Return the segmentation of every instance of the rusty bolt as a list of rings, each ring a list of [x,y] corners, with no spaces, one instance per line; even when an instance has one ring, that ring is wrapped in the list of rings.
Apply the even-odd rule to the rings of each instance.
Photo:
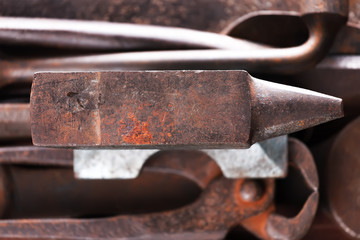
[[[242,184],[240,189],[241,199],[247,202],[253,202],[257,201],[263,196],[264,192],[264,185],[262,181],[261,180],[251,179],[246,179]]]

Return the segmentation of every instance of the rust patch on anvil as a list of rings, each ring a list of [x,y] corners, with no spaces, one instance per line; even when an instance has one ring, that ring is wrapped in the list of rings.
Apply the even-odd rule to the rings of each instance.
[[[44,146],[91,147],[146,148],[167,148],[172,147],[187,148],[206,147],[211,148],[234,147],[240,148],[248,147],[251,114],[249,82],[250,76],[244,71],[136,71],[132,72],[37,73],[32,90],[32,135],[34,144]],[[43,98],[44,93],[48,93],[49,97]]]
[[[41,134],[40,139],[45,139],[50,138],[61,145],[65,143],[72,145],[82,144],[101,145],[100,115],[99,108],[100,101],[98,87],[101,76],[100,73],[91,73],[84,75],[80,73],[74,73],[66,78],[59,78],[55,75],[50,75],[46,78],[42,78],[38,81],[35,80],[32,89],[39,89],[39,92],[35,91],[31,92],[30,116],[38,121],[31,121],[32,131]],[[43,105],[39,103],[48,103]],[[36,137],[33,142],[37,141]]]
[[[118,131],[124,142],[131,144],[149,144],[151,143],[152,135],[149,131],[148,129],[149,123],[147,122],[141,122],[136,119],[134,114],[130,113],[129,112],[128,117],[129,121],[124,122],[126,121],[121,120],[120,122],[120,126]]]

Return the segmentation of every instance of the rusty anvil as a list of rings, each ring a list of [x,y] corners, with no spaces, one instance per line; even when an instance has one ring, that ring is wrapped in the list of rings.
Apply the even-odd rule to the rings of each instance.
[[[306,90],[265,81],[254,78],[244,71],[126,71],[124,72],[107,72],[37,73],[33,82],[30,103],[31,130],[34,145],[51,147],[96,148],[145,148],[166,149],[247,148],[256,142],[301,130],[343,116],[342,103],[341,99]]]

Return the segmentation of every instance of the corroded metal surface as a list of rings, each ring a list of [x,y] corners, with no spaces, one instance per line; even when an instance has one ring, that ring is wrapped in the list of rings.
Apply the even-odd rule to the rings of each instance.
[[[198,195],[201,189],[208,185],[209,181],[221,173],[215,162],[205,155],[200,153],[178,154],[170,154],[153,158],[143,168],[140,176],[132,180],[90,180],[86,181],[75,179],[73,175],[71,159],[67,159],[67,166],[62,160],[51,158],[52,150],[40,149],[36,156],[23,162],[14,160],[13,152],[0,149],[2,162],[0,181],[2,189],[0,210],[2,218],[67,217],[92,216],[113,214],[140,213],[169,210],[191,203]],[[18,154],[23,156],[36,154],[29,153],[29,149],[18,148]],[[68,154],[69,150],[56,150]],[[33,152],[38,151],[33,146]],[[16,159],[21,159],[18,155]]]
[[[247,70],[252,74],[343,98],[346,118],[299,133],[313,150],[313,140],[321,142],[320,156],[317,160],[320,177],[327,169],[328,178],[322,186],[327,189],[330,208],[337,223],[349,236],[358,237],[356,176],[358,167],[356,161],[357,119],[336,138],[331,136],[359,115],[358,62],[357,55],[328,57],[316,67],[314,66],[328,54],[358,54],[360,37],[359,0],[315,0],[293,1],[271,0],[196,0],[192,1],[170,0],[75,0],[26,0],[22,1],[0,0],[0,37],[1,57],[0,72],[1,102],[21,101],[7,89],[28,88],[36,71],[47,71],[212,70]],[[294,139],[289,139],[289,163],[299,171],[299,179],[305,180],[305,187],[297,182],[292,192],[274,196],[274,179],[226,179],[211,158],[224,160],[223,149],[211,149],[204,152],[189,150],[161,151],[150,156],[137,179],[121,181],[74,180],[71,170],[73,149],[49,149],[32,147],[0,148],[0,216],[5,218],[54,217],[58,219],[14,220],[0,220],[0,238],[41,239],[93,239],[106,238],[145,239],[222,239],[236,224],[262,239],[301,239],[310,227],[318,202],[318,180],[312,157],[307,148]],[[118,73],[93,73],[44,76],[40,85],[34,84],[36,104],[36,117],[32,124],[33,132],[41,144],[60,147],[129,148],[198,148],[212,141],[210,148],[246,147],[267,138],[300,130],[342,116],[342,102],[336,98],[252,78],[245,74],[237,78],[230,72],[198,81],[197,72],[188,81],[165,75],[158,78],[125,76],[118,84]],[[28,105],[0,105],[1,144],[12,144],[13,139],[23,141],[30,136]],[[289,218],[282,216],[283,198],[296,198],[300,211]],[[326,225],[315,226],[322,230],[306,239],[342,238]],[[241,156],[228,154],[228,170],[236,174],[250,169],[240,169],[232,160],[242,161]],[[259,143],[246,150],[232,149],[227,152],[248,151],[246,160],[268,173],[269,169],[252,160],[251,152]],[[102,23],[39,19],[33,17],[108,21]],[[264,150],[264,158],[276,156]],[[321,161],[327,157],[329,161],[326,169]],[[276,193],[287,188],[279,184]],[[9,18],[3,16],[18,16],[22,18]]]
[[[238,192],[243,180],[229,180],[222,177],[218,178],[220,171],[216,164],[203,154],[195,154],[196,160],[182,155],[171,159],[167,157],[153,158],[145,167],[142,175],[146,175],[148,167],[150,174],[154,174],[163,181],[159,189],[162,193],[166,187],[165,183],[170,181],[173,185],[175,182],[160,176],[175,175],[183,176],[198,184],[204,191],[195,202],[177,210],[160,213],[154,213],[146,215],[133,215],[83,220],[70,219],[34,220],[30,221],[22,220],[10,221],[6,220],[0,222],[0,239],[8,236],[24,238],[66,238],[70,239],[81,238],[95,239],[100,238],[137,238],[149,234],[154,238],[174,238],[178,237],[203,238],[217,238],[226,234],[228,228],[242,220],[267,208],[273,199],[274,183],[273,179],[264,180],[265,190],[261,198],[254,202],[244,204]],[[22,172],[19,183],[29,182],[27,176],[32,172]],[[123,181],[125,185],[131,186],[130,190],[139,193],[140,185],[135,188],[134,183]],[[147,179],[140,176],[143,180],[138,183],[148,184],[153,183],[155,179]],[[154,188],[151,195],[148,190],[144,192],[144,198],[155,195]],[[70,196],[74,195],[83,197],[87,194],[74,191]],[[41,185],[51,186],[52,182],[43,180]],[[183,194],[181,188],[172,187],[178,194]],[[122,189],[120,184],[119,192],[126,195],[126,188]],[[51,190],[44,191],[44,187],[40,187],[41,192],[51,192]],[[37,192],[32,193],[34,200]],[[104,199],[101,194],[97,196]],[[62,199],[59,195],[56,199]],[[220,210],[224,214],[218,214]],[[33,202],[28,200],[28,204]],[[133,228],[134,224],[138,227]]]
[[[319,197],[318,188],[318,177],[314,160],[310,152],[304,144],[297,140],[289,137],[289,166],[300,172],[303,179],[310,192],[305,202],[299,212],[292,218],[285,217],[277,213],[272,210],[264,212],[256,216],[247,219],[242,223],[244,227],[252,232],[257,236],[263,239],[300,239],[308,232],[317,209]]]
[[[111,72],[85,73],[43,74],[37,76],[33,89],[31,101],[33,141],[35,145],[79,146],[110,146],[144,147],[148,146],[159,147],[179,146],[218,147],[226,144],[230,146],[247,146],[250,130],[250,120],[247,115],[250,111],[250,93],[246,73],[233,74],[218,72],[192,72],[181,71],[177,72]]]
[[[90,51],[118,51],[141,50],[148,50],[202,48],[235,49],[239,50],[262,49],[262,45],[243,40],[234,38],[224,35],[188,29],[141,25],[137,24],[114,23],[95,21],[66,20],[50,19],[26,18],[18,18],[0,17],[0,44],[35,46],[89,50]]]
[[[336,138],[329,153],[327,165],[327,179],[326,183],[329,205],[334,218],[339,226],[349,235],[356,238],[360,238],[360,224],[358,219],[360,212],[359,200],[360,194],[359,187],[359,175],[360,159],[359,155],[360,125],[360,119],[358,118],[344,128]]]
[[[253,81],[252,89],[253,88],[252,106],[252,142],[256,142],[265,139],[269,138],[275,135],[282,135],[297,131],[329,121],[332,119],[343,117],[342,100],[334,97],[303,89],[273,83],[261,80]]]
[[[193,152],[189,154],[178,154],[171,152],[172,158],[159,156],[151,159],[146,165],[141,175],[149,173],[157,174],[160,179],[162,174],[183,176],[197,184],[203,191],[197,200],[181,208],[174,210],[149,214],[129,215],[122,215],[106,218],[82,219],[46,219],[24,220],[6,220],[0,221],[0,238],[4,239],[8,237],[40,239],[49,238],[84,239],[110,239],[114,238],[133,239],[139,239],[146,237],[161,239],[223,239],[231,226],[242,224],[248,230],[254,234],[265,239],[271,239],[279,237],[293,239],[298,239],[305,234],[311,221],[315,214],[317,203],[317,177],[312,158],[307,149],[299,142],[291,139],[289,147],[290,153],[290,161],[299,170],[312,191],[307,202],[293,220],[274,214],[273,195],[274,197],[274,179],[256,180],[246,180],[242,179],[234,180],[226,179],[220,176],[220,169],[204,154]],[[18,175],[22,183],[29,182],[26,172],[22,172],[22,178]],[[281,218],[281,226],[286,226],[285,230],[278,227],[275,222]],[[131,182],[125,181],[125,185],[141,187]],[[52,185],[49,181],[42,180],[41,185]],[[168,182],[162,182],[161,193],[166,187]],[[78,197],[83,197],[90,193],[81,193]],[[33,190],[32,197],[36,197],[37,191]],[[119,187],[121,192],[127,189]],[[278,231],[274,235],[274,228]],[[287,231],[292,228],[296,231]],[[45,192],[51,192],[50,188]],[[190,158],[191,155],[197,159]],[[174,189],[179,193],[178,188]]]
[[[266,224],[266,227],[269,234],[273,239],[301,239],[308,231],[311,226],[314,217],[317,209],[319,198],[318,187],[319,189],[319,182],[316,167],[311,153],[304,144],[295,139],[289,139],[289,159],[291,159],[290,163],[293,167],[298,169],[301,173],[304,179],[306,185],[311,191],[311,192],[298,215],[290,219],[285,218],[276,214],[271,214]]]
[[[29,104],[0,104],[0,139],[5,139],[28,138],[31,136],[30,129],[30,121]]]
[[[342,103],[340,99],[317,93],[253,78],[246,71],[144,71],[136,72],[36,73],[31,96],[31,123],[33,143],[39,146],[86,147],[152,148],[247,148],[255,142],[301,130],[342,116]]]
[[[73,166],[73,150],[68,149],[46,148],[37,147],[31,146],[18,146],[14,147],[0,147],[0,164],[17,164],[39,166],[58,166],[69,167]]]
[[[65,57],[12,61],[3,60],[1,66],[0,76],[2,86],[16,82],[31,82],[35,72],[40,71],[53,71],[118,70],[159,70],[208,69],[243,69],[253,73],[279,73],[283,74],[296,73],[303,71],[312,67],[321,60],[328,51],[339,28],[345,24],[346,18],[338,14],[322,13],[316,13],[301,15],[294,13],[268,12],[270,13],[262,13],[250,14],[234,23],[228,31],[232,31],[243,22],[265,15],[288,15],[301,17],[309,30],[309,37],[303,44],[296,46],[284,48],[275,48],[260,46],[244,51],[235,51],[237,44],[234,49],[201,49],[182,51],[177,50],[169,51],[150,51],[123,53],[102,54],[85,56]],[[217,39],[222,37],[219,36],[213,40],[205,40],[208,42],[213,42],[216,46]],[[219,41],[223,46],[227,41]],[[240,48],[244,47],[241,41]]]
[[[236,224],[247,217],[255,214],[265,209],[271,202],[272,196],[271,192],[272,188],[271,180],[266,181],[266,191],[262,198],[256,202],[243,204],[238,192],[243,180],[239,180],[235,181],[231,180],[220,179],[211,183],[196,202],[184,208],[177,210],[161,213],[146,215],[122,216],[110,218],[82,220],[70,219],[32,220],[4,221],[0,222],[0,238],[10,237],[39,239],[40,238],[58,238],[75,239],[79,238],[94,239],[110,239],[114,238],[133,239],[137,239],[148,236],[158,239],[217,239],[225,237],[227,231],[232,225]]]
[[[219,32],[236,19],[250,12],[265,10],[279,10],[291,12],[309,13],[310,12],[325,12],[336,13],[347,17],[348,11],[348,2],[340,0],[315,0],[293,1],[271,0],[262,1],[244,0],[240,1],[222,0],[201,0],[189,1],[175,0],[169,1],[149,0],[138,0],[134,1],[122,0],[79,0],[75,1],[69,0],[54,1],[50,0],[25,0],[20,2],[9,0],[0,0],[0,15],[7,16],[39,17],[48,18],[89,19],[116,22],[127,22],[132,23],[183,27],[208,31]]]
[[[295,86],[319,92],[341,98],[343,100],[344,110],[344,118],[322,125],[308,131],[313,142],[318,142],[330,138],[339,132],[345,126],[360,114],[360,95],[359,91],[360,87],[360,58],[356,55],[336,55],[334,56],[328,56],[313,69],[291,77],[288,82],[294,83]]]
[[[333,46],[331,52],[339,54],[359,54],[360,52],[359,44],[360,36],[360,0],[348,0],[349,5],[348,8],[349,13],[348,14],[348,21],[346,25],[339,32],[336,38]]]

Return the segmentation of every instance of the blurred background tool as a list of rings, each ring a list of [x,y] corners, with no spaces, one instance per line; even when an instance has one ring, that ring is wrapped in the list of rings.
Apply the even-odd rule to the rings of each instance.
[[[184,237],[194,239],[215,239],[224,238],[231,227],[241,224],[249,231],[260,237],[268,239],[281,238],[299,239],[307,232],[317,208],[318,196],[318,181],[315,166],[311,155],[307,148],[297,140],[289,139],[289,161],[302,176],[310,192],[302,209],[294,218],[287,218],[274,212],[273,198],[275,185],[273,179],[256,180],[244,179],[230,180],[221,176],[220,169],[208,158],[201,157],[195,160],[190,158],[153,158],[145,167],[142,175],[146,175],[148,169],[150,174],[158,175],[158,179],[168,176],[180,176],[190,179],[200,187],[203,191],[194,201],[183,207],[173,210],[148,214],[143,214],[91,219],[65,219],[6,220],[0,221],[0,239],[9,237],[38,239],[53,238],[80,239],[78,238],[97,239],[119,238],[132,239],[142,237],[176,239]],[[123,180],[124,187],[128,182],[131,190],[135,186],[134,183],[142,178],[141,174],[137,180]],[[69,201],[74,193],[76,196],[81,188],[78,184],[78,191],[68,192],[64,196],[69,195]],[[163,182],[159,194],[164,190],[170,178]],[[85,206],[93,201],[93,197],[88,197],[87,202]],[[57,183],[52,187],[62,187],[63,183]],[[64,199],[60,196],[56,196],[57,201]],[[152,193],[147,192],[147,197],[156,194]],[[47,185],[52,183],[46,183],[45,178],[42,183]],[[145,184],[153,183],[146,179]],[[142,192],[135,191],[138,195]],[[71,206],[76,205],[75,201]]]

